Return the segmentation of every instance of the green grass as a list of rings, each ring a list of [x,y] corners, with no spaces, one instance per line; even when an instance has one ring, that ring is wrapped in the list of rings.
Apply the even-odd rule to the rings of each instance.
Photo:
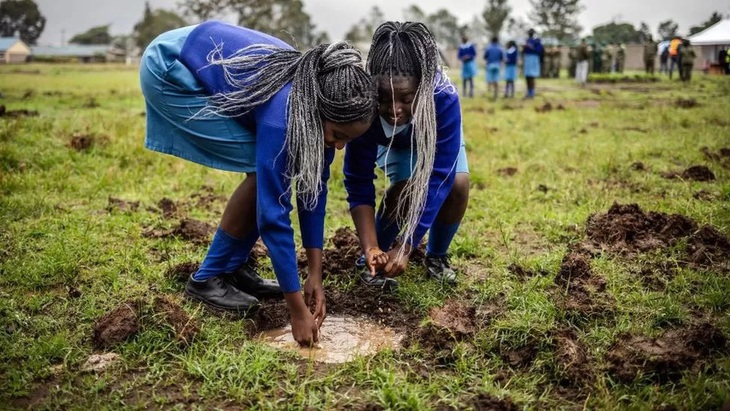
[[[730,278],[727,273],[702,272],[681,266],[660,291],[648,288],[632,273],[652,264],[677,262],[676,249],[626,259],[608,254],[592,261],[592,270],[607,281],[606,292],[616,303],[611,318],[575,318],[555,303],[553,278],[569,245],[581,241],[588,216],[606,211],[614,203],[637,203],[645,210],[682,214],[730,235],[730,171],[707,159],[699,149],[730,147],[730,78],[698,76],[688,85],[663,79],[657,83],[597,85],[582,89],[569,80],[539,80],[537,101],[487,100],[485,85],[479,83],[476,98],[461,101],[473,187],[468,212],[452,247],[455,263],[464,273],[455,292],[422,279],[423,271],[415,268],[405,275],[398,296],[405,310],[414,310],[425,320],[428,309],[454,297],[475,305],[498,304],[502,311],[472,337],[451,346],[448,363],[440,365],[434,351],[416,346],[336,366],[312,365],[249,339],[246,322],[215,314],[181,299],[180,285],[165,276],[166,269],[181,262],[202,260],[207,248],[180,240],[147,238],[141,234],[149,228],[169,228],[173,223],[151,208],[165,196],[181,203],[208,186],[215,194],[228,196],[242,176],[213,170],[144,149],[144,107],[135,67],[63,65],[0,66],[0,102],[10,110],[38,110],[40,116],[16,119],[0,118],[0,395],[1,408],[176,408],[330,409],[377,404],[388,409],[430,409],[440,406],[467,407],[479,393],[510,400],[521,409],[651,409],[666,405],[684,409],[717,409],[730,398],[730,356],[715,355],[700,369],[686,370],[679,381],[658,385],[641,379],[628,384],[615,381],[606,372],[604,356],[619,333],[658,335],[663,330],[690,323],[698,312],[730,337]],[[92,352],[91,331],[96,320],[124,300],[167,293],[198,321],[201,332],[187,349],[171,341],[167,330],[145,329],[134,338],[112,349],[123,357],[119,365],[99,375],[80,372],[80,366]],[[559,387],[555,356],[555,331],[571,328],[591,358],[595,381],[567,393]],[[352,226],[346,204],[339,153],[332,171],[326,228],[328,237],[340,226]],[[663,179],[659,172],[684,169],[691,165],[708,165],[718,179],[706,183]],[[537,349],[533,362],[513,369],[499,352],[519,348],[533,341]],[[223,203],[206,210],[190,200],[185,214],[212,224],[218,223]],[[109,196],[142,203],[136,212],[106,211]],[[73,136],[92,135],[97,143],[83,152],[68,147]],[[507,269],[512,262],[540,274],[523,280]],[[700,106],[684,110],[674,104],[678,98],[695,98]],[[331,278],[324,287],[348,289],[353,283]],[[547,102],[565,109],[539,113],[535,109]],[[498,169],[517,167],[515,176],[500,176]],[[695,199],[694,193],[706,190],[710,200]],[[81,290],[80,298],[70,298],[69,287]],[[634,162],[643,162],[647,171],[632,170]]]

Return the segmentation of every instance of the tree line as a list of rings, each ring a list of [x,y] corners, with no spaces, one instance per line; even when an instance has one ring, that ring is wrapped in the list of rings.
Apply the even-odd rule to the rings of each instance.
[[[142,50],[160,33],[192,23],[225,16],[236,16],[239,25],[268,33],[298,48],[307,48],[329,41],[329,35],[316,27],[301,0],[181,0],[178,4],[180,13],[162,9],[152,9],[147,1],[141,17],[130,35],[112,36],[109,32],[110,25],[100,25],[74,35],[68,42],[78,44],[112,44],[125,51]],[[583,29],[577,20],[584,7],[579,0],[529,0],[531,11],[525,16],[514,16],[508,0],[486,0],[480,12],[467,23],[461,23],[457,17],[444,8],[429,14],[413,3],[402,12],[404,20],[423,22],[429,27],[442,47],[453,48],[460,44],[462,33],[483,44],[493,37],[508,39],[521,39],[530,27],[534,28],[544,37],[563,43],[577,42]],[[34,0],[2,0],[0,4],[0,36],[4,37],[18,35],[26,44],[34,45],[44,30],[46,21]],[[593,41],[608,43],[635,43],[645,41],[652,33],[647,23],[641,22],[638,28],[630,23],[613,21],[593,28],[590,37]],[[369,42],[376,27],[387,19],[378,6],[373,6],[368,14],[352,25],[345,35],[346,40],[357,43]],[[679,25],[671,19],[660,23],[656,30],[659,38],[668,38],[679,34]],[[689,35],[699,32],[721,20],[723,16],[715,11],[707,20],[689,29]]]

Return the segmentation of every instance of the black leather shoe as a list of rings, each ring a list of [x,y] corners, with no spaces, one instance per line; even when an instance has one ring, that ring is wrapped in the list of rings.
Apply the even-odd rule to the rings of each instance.
[[[245,264],[232,273],[228,273],[224,274],[224,278],[228,284],[232,285],[239,290],[259,298],[283,298],[283,293],[277,280],[263,279],[249,264]]]
[[[381,288],[387,292],[392,292],[396,290],[398,286],[398,282],[394,279],[387,277],[382,273],[378,273],[373,277],[368,269],[365,269],[360,272],[360,279],[362,283],[368,286]]]
[[[451,268],[449,260],[447,256],[439,256],[427,255],[424,262],[428,276],[433,279],[442,282],[450,284],[456,284],[457,280],[456,272]]]
[[[185,290],[185,294],[191,298],[202,302],[214,308],[244,314],[254,311],[259,308],[259,303],[258,299],[230,285],[220,276],[213,277],[200,281],[195,281],[192,276],[188,280]]]

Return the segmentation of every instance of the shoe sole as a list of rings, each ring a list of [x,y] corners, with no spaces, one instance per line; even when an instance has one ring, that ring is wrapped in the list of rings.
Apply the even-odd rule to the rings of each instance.
[[[190,299],[204,304],[205,305],[212,308],[229,313],[241,314],[246,317],[257,312],[260,307],[260,304],[256,304],[248,307],[246,310],[234,309],[227,307],[221,306],[210,302],[201,297],[189,292],[185,289],[185,296]]]

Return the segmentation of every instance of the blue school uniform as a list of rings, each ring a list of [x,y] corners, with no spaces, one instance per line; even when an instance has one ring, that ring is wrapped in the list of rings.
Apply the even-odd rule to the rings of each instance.
[[[523,71],[525,77],[534,77],[532,78],[540,77],[541,70],[540,61],[540,57],[543,52],[543,47],[540,38],[529,38],[526,42],[524,49],[524,64]]]
[[[375,207],[375,189],[374,180],[376,176],[374,172],[376,165],[385,170],[391,183],[402,181],[410,177],[416,160],[415,151],[411,146],[412,126],[399,127],[394,130],[378,118],[364,135],[347,144],[344,165],[344,182],[348,195],[347,199],[351,209],[360,205],[367,205]],[[433,167],[425,207],[411,243],[418,244],[434,222],[436,216],[453,185],[455,174],[461,172],[468,173],[468,166],[462,130],[461,113],[458,94],[449,81],[445,79],[434,91],[437,126],[436,156]]]
[[[517,69],[518,55],[518,51],[516,47],[510,47],[505,54],[505,71],[504,76],[506,81],[515,81],[517,77]]]
[[[486,79],[488,83],[494,83],[498,82],[502,62],[504,58],[504,53],[501,47],[496,43],[491,43],[489,47],[485,49],[484,58],[486,62]]]
[[[476,49],[473,43],[469,42],[460,45],[458,50],[458,54],[457,56],[460,61],[462,61],[462,79],[470,79],[476,76],[478,70],[475,58],[476,56]]]
[[[287,49],[293,49],[278,39],[260,32],[215,21],[211,21],[162,34],[149,45],[142,58],[140,70],[141,84],[147,107],[147,129],[145,146],[149,149],[172,155],[210,167],[224,170],[257,174],[257,225],[262,238],[269,251],[275,274],[283,291],[287,293],[300,290],[293,231],[291,223],[290,179],[286,177],[287,157],[285,147],[287,120],[287,105],[291,84],[287,84],[268,101],[245,114],[228,113],[229,117],[199,114],[206,106],[209,97],[218,93],[230,93],[238,90],[226,82],[223,70],[220,65],[209,65],[208,55],[217,48],[224,57],[253,44],[271,44]],[[329,167],[334,157],[335,149],[325,149],[326,164],[322,178],[324,185],[316,209],[308,210],[298,204],[302,241],[305,248],[323,248],[324,223]]]

